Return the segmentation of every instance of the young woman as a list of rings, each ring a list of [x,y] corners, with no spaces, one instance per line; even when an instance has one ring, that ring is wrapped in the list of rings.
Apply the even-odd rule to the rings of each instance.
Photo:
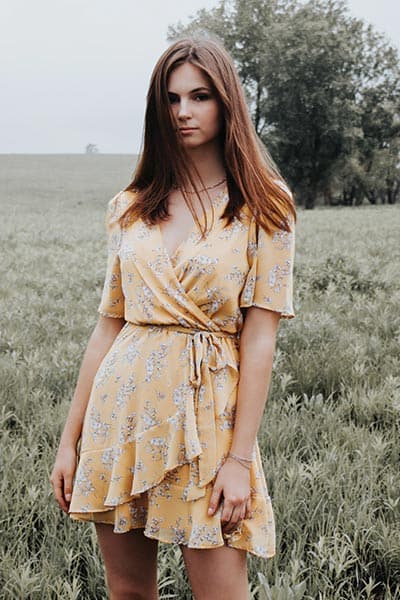
[[[269,388],[279,318],[293,318],[292,293],[295,209],[293,199],[281,175],[257,137],[248,114],[244,95],[230,56],[218,43],[208,40],[183,39],[168,47],[155,66],[148,91],[143,150],[132,183],[109,201],[107,213],[108,261],[98,321],[88,344],[51,477],[57,502],[72,518],[94,522],[105,563],[107,580],[112,600],[127,598],[157,599],[157,541],[180,544],[195,600],[248,599],[246,551],[267,559],[275,554],[274,518],[256,438]]]

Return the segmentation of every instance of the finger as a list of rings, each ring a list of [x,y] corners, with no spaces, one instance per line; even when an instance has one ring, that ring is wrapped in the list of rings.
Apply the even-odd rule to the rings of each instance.
[[[61,509],[65,512],[67,512],[68,508],[65,502],[63,495],[63,479],[62,475],[58,475],[52,482],[54,494],[57,501]]]
[[[242,505],[238,505],[234,507],[230,518],[224,529],[228,533],[237,528],[238,525],[240,520],[240,516],[242,511]]]
[[[214,486],[213,491],[211,495],[210,502],[209,501],[208,515],[213,515],[217,508],[219,504],[222,490],[223,489],[218,486]]]
[[[241,522],[240,519],[237,521],[233,521],[233,516],[231,520],[228,524],[223,525],[222,530],[223,534],[231,534],[236,531],[239,526]]]
[[[225,523],[229,523],[229,522],[231,518],[234,507],[234,505],[229,502],[225,500],[224,500],[223,504],[223,508],[221,516],[221,522]]]
[[[72,493],[72,476],[68,475],[64,477],[64,495],[65,501],[69,504],[71,499]]]
[[[251,516],[251,497],[249,497],[246,503],[246,513],[245,518],[250,518]]]

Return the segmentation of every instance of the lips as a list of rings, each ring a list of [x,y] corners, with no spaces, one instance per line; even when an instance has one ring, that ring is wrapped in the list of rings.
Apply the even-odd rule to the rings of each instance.
[[[187,127],[189,128],[180,128],[180,131],[184,132],[193,131],[194,131],[198,128],[193,128]]]

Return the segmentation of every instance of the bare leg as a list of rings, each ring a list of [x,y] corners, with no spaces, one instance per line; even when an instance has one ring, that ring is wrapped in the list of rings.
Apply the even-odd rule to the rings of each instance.
[[[122,534],[114,534],[112,525],[100,523],[95,523],[99,543],[105,564],[107,584],[110,592],[110,600],[158,600],[157,581],[157,559],[158,541],[144,536],[143,529],[134,529]]]
[[[180,545],[195,600],[248,600],[249,596],[246,557],[246,551],[232,548],[226,546],[208,549],[193,549]]]

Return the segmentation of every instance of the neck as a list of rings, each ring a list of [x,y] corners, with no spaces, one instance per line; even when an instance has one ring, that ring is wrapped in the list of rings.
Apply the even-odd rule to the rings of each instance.
[[[225,168],[223,162],[221,149],[214,144],[208,148],[202,147],[187,150],[190,156],[193,161],[205,187],[215,184],[226,176]],[[194,173],[194,180],[200,185],[202,184],[198,181],[198,177]]]

